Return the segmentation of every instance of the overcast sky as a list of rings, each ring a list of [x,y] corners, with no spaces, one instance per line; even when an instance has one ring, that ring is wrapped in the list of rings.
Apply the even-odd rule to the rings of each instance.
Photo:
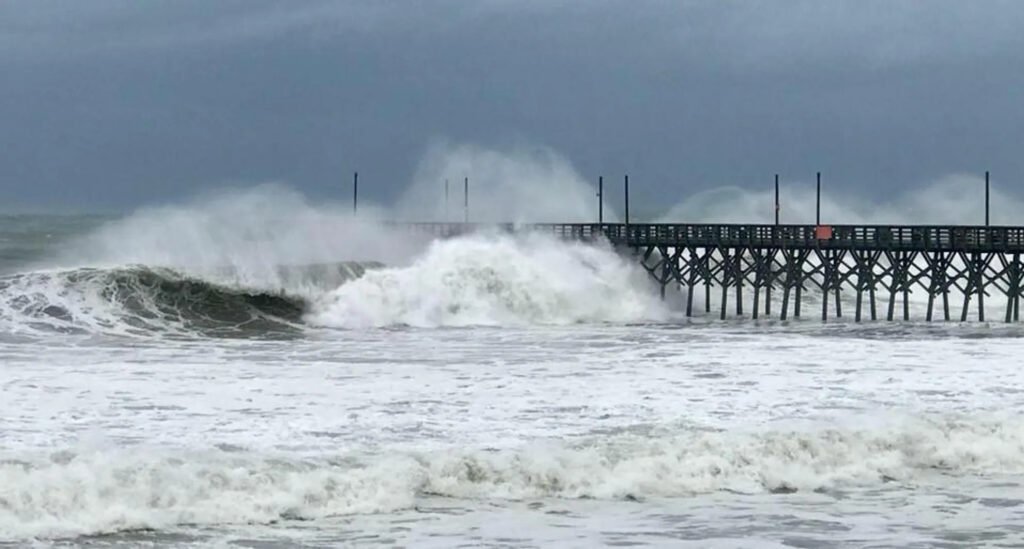
[[[823,170],[827,187],[881,194],[920,187],[949,174],[993,171],[996,185],[1017,190],[1024,178],[1024,1],[773,1],[769,2],[433,1],[276,2],[261,0],[92,1],[0,0],[0,202],[8,207],[114,209],[178,199],[212,187],[281,180],[317,199],[348,195],[352,170],[360,170],[363,196],[384,203],[395,199],[421,166],[428,150],[463,144],[494,151],[539,149],[564,156],[585,179],[630,173],[636,202],[643,206],[677,202],[680,195],[724,185],[763,189],[777,171],[787,180],[812,180],[814,171]]]

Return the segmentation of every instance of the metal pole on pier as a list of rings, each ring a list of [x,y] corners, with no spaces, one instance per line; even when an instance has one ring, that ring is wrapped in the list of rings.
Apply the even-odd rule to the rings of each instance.
[[[444,216],[444,221],[446,222],[450,221],[449,210],[449,181],[446,177],[444,189],[445,191]]]
[[[355,215],[357,211],[358,186],[358,172],[354,172],[353,200],[353,214]]]
[[[990,225],[990,182],[989,171],[985,171],[985,225],[988,226]]]
[[[626,233],[625,238],[628,245],[629,233],[629,176],[625,174],[624,181],[625,213],[625,227]]]
[[[468,181],[468,176],[464,180],[464,222],[467,223],[469,222],[469,211],[468,188],[469,190]]]
[[[603,225],[603,176],[599,176],[598,194],[599,202],[599,218],[598,220],[600,225]]]
[[[780,208],[779,191],[779,175],[775,173],[775,214],[775,225],[779,225]]]
[[[821,172],[817,172],[817,186],[816,209],[816,226],[821,224],[820,212],[821,200]]]

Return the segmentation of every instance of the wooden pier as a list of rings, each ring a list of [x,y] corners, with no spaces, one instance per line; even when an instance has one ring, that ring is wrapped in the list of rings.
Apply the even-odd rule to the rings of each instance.
[[[541,232],[565,239],[585,241],[604,239],[617,248],[629,250],[660,287],[663,298],[667,287],[676,285],[686,293],[686,315],[692,315],[696,292],[702,292],[705,312],[710,312],[714,292],[720,301],[719,316],[726,318],[732,300],[736,316],[744,316],[744,292],[752,292],[750,316],[802,317],[805,293],[813,292],[821,298],[821,320],[843,316],[844,295],[853,299],[853,320],[884,318],[910,320],[910,293],[919,290],[927,293],[926,319],[985,320],[985,300],[995,294],[1005,298],[1005,322],[1018,321],[1024,273],[1024,227],[980,226],[790,225],[577,223],[528,224],[412,223],[407,227],[442,238],[484,230]],[[772,292],[782,292],[778,311],[772,311]]]

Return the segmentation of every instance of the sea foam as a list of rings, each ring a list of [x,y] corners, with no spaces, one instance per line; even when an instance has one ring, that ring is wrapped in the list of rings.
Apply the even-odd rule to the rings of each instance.
[[[650,282],[637,264],[604,245],[561,242],[540,234],[501,235],[481,234],[467,237],[435,242],[408,266],[375,270],[347,283],[312,304],[307,319],[316,324],[348,328],[403,324],[417,326],[560,324],[584,322],[635,322],[665,319],[668,311],[654,296]]]
[[[461,499],[515,500],[541,498],[644,499],[654,497],[683,497],[724,490],[751,494],[915,484],[961,475],[1024,472],[1024,425],[1017,421],[953,416],[896,420],[886,427],[867,430],[827,428],[792,431],[776,430],[744,432],[687,430],[646,435],[618,435],[568,442],[536,443],[518,448],[493,451],[457,448],[419,452],[402,451],[302,458],[251,454],[243,451],[110,450],[66,451],[45,455],[5,455],[0,462],[0,540],[80,535],[144,528],[166,529],[178,525],[229,525],[368,513],[383,513],[409,508],[421,498],[439,496]]]

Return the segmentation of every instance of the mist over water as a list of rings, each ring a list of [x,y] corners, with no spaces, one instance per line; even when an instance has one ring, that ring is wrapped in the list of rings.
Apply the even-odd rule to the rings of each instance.
[[[891,194],[865,196],[859,189],[835,188],[829,185],[827,176],[823,176],[821,210],[822,224],[907,225],[983,225],[985,220],[984,176],[952,174],[933,181],[893,190]],[[657,222],[674,223],[734,223],[769,224],[774,222],[774,189],[772,180],[767,176],[764,183],[756,188],[725,185],[698,192],[676,204],[657,217]],[[780,223],[785,224],[814,224],[816,209],[816,183],[813,175],[799,180],[783,179],[780,184]],[[1007,182],[996,180],[992,182],[990,201],[991,225],[1018,226],[1024,223],[1024,202]]]
[[[395,219],[430,221],[463,221],[467,212],[465,207],[465,178],[469,179],[469,220],[473,222],[496,223],[520,223],[597,222],[597,182],[586,179],[574,169],[568,159],[547,148],[524,146],[505,151],[487,149],[472,145],[455,145],[442,143],[432,146],[421,161],[411,184],[393,208]],[[617,193],[615,202],[606,199],[604,219],[609,222],[617,222]],[[445,179],[449,189],[447,201],[444,192]],[[611,180],[607,192],[611,193]]]
[[[297,192],[279,184],[266,184],[250,188],[220,191],[177,205],[144,208],[69,243],[54,260],[58,266],[95,266],[140,264],[182,269],[190,273],[214,275],[229,269],[240,283],[272,285],[277,282],[277,269],[282,266],[296,266],[353,261],[375,261],[395,264],[405,261],[425,244],[426,239],[417,239],[415,234],[383,225],[381,211],[368,204],[354,217],[349,204],[314,204]]]

